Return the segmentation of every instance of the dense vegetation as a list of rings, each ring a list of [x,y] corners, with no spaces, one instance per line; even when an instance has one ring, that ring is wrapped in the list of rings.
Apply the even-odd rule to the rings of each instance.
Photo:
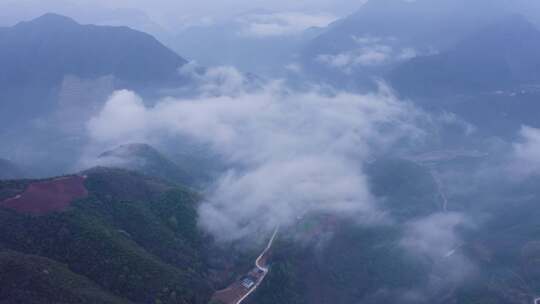
[[[296,239],[285,239],[277,246],[273,261],[272,268],[267,280],[255,296],[252,303],[293,303],[297,304],[310,303],[354,303],[362,299],[369,301],[369,295],[377,295],[385,290],[412,288],[425,280],[425,267],[414,260],[405,257],[397,244],[399,233],[391,229],[366,229],[350,223],[342,223],[332,228],[328,235],[299,247]],[[393,295],[390,294],[376,300],[391,300]]]
[[[90,280],[73,272],[64,265],[52,260],[34,255],[27,255],[12,251],[0,251],[0,303],[51,304],[88,303],[102,303],[106,304],[121,303],[127,303],[129,302],[114,296],[106,292]]]
[[[207,271],[201,248],[201,235],[196,225],[196,205],[199,200],[198,195],[185,189],[174,187],[162,182],[125,171],[106,169],[96,169],[88,172],[87,186],[90,196],[73,204],[69,211],[37,217],[16,213],[10,210],[0,209],[0,242],[3,254],[16,263],[26,264],[25,259],[30,255],[36,257],[31,259],[38,268],[55,262],[67,265],[60,273],[67,274],[27,282],[32,286],[24,285],[9,289],[25,303],[31,303],[36,295],[23,293],[24,290],[31,290],[46,297],[41,291],[42,286],[61,284],[61,280],[69,280],[70,275],[93,282],[101,288],[94,297],[110,294],[138,303],[206,303],[213,292],[205,276]],[[64,294],[59,286],[58,295],[69,300],[70,294]]]
[[[429,169],[411,161],[399,159],[379,159],[365,168],[369,178],[372,193],[381,199],[386,208],[391,212],[394,217],[402,219],[428,215],[441,209],[440,197],[436,183]]]
[[[427,280],[428,266],[417,259],[404,255],[399,243],[402,233],[397,226],[371,227],[360,226],[348,220],[315,215],[306,218],[289,233],[285,234],[276,245],[271,271],[267,280],[252,300],[252,303],[280,303],[309,304],[330,303],[373,303],[390,302],[396,296],[389,291],[412,289]],[[381,159],[366,167],[373,193],[385,204],[392,217],[400,221],[405,221],[440,211],[436,185],[428,169],[409,161],[398,159]]]
[[[365,227],[340,219],[327,224],[319,218],[306,219],[291,231],[282,235],[274,250],[271,270],[266,281],[254,296],[251,303],[280,303],[309,304],[328,303],[434,303],[434,298],[439,303],[493,304],[514,303],[531,303],[540,286],[540,274],[538,270],[540,258],[539,224],[540,212],[537,208],[538,178],[531,178],[519,184],[494,188],[489,183],[462,197],[460,192],[450,196],[452,210],[466,209],[469,214],[484,218],[482,226],[460,232],[464,239],[456,254],[471,262],[468,276],[439,290],[432,288],[434,283],[443,279],[433,270],[440,267],[451,273],[452,263],[446,264],[443,258],[437,260],[405,254],[400,244],[406,225],[393,225],[374,227]],[[395,219],[404,223],[440,212],[439,197],[436,183],[427,168],[408,161],[392,159],[385,159],[373,163],[367,168],[373,193],[380,197]],[[462,164],[469,170],[472,162],[455,161],[451,167],[455,170]],[[415,293],[419,286],[426,286],[421,298]],[[477,201],[490,201],[492,205],[470,203]],[[446,163],[442,168],[451,166]]]
[[[126,144],[105,152],[100,155],[98,160],[103,162],[109,166],[113,166],[136,171],[146,175],[161,178],[165,180],[186,185],[193,185],[195,181],[192,174],[188,174],[178,165],[174,162],[168,159],[152,146],[145,144]]]

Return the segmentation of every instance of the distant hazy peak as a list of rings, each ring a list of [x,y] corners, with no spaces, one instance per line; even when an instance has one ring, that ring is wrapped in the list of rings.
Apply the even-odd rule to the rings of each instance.
[[[159,178],[173,182],[187,185],[191,185],[193,181],[192,177],[175,163],[170,160],[158,150],[150,145],[142,143],[134,143],[130,144],[125,144],[103,153],[98,158],[98,162],[101,166],[122,168],[137,171],[146,175]]]
[[[121,83],[123,88],[135,88],[157,86],[179,86],[186,80],[178,72],[178,68],[188,62],[149,34],[121,26],[105,26],[80,24],[72,19],[56,14],[47,14],[30,21],[20,23],[5,30],[0,30],[0,65],[4,73],[0,73],[0,89],[21,86],[40,86],[48,89],[59,85],[67,74],[86,79],[92,79],[112,75]]]
[[[133,156],[148,155],[149,153],[157,155],[161,154],[153,147],[147,144],[141,143],[133,143],[131,144],[127,144],[121,145],[117,147],[112,150],[102,153],[99,157],[120,156]]]
[[[48,13],[41,16],[30,21],[24,21],[17,24],[16,27],[31,25],[35,26],[37,25],[50,27],[53,26],[55,27],[79,25],[79,23],[72,19],[68,17],[61,15],[53,13]]]
[[[24,176],[24,172],[14,163],[8,160],[0,158],[0,180],[3,179],[12,179],[21,178]]]
[[[540,32],[532,22],[522,15],[516,14],[512,14],[503,17],[474,34],[465,39],[455,47],[458,49],[462,49],[463,53],[471,50],[466,46],[477,45],[479,48],[484,49],[489,46],[495,47],[500,50],[501,46],[506,46],[512,49],[512,45],[509,44],[509,39],[516,42],[524,40],[523,43],[535,43],[540,37]],[[499,45],[492,46],[493,42],[494,43]]]
[[[489,30],[493,30],[504,31],[508,30],[517,31],[536,31],[537,29],[535,25],[531,22],[524,16],[520,14],[511,14],[502,18],[496,23],[488,27]]]

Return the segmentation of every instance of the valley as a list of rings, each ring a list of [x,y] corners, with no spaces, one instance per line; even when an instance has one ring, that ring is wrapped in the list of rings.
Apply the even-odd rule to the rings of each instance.
[[[270,269],[269,266],[269,259],[274,241],[278,234],[279,229],[276,228],[263,252],[259,255],[255,261],[255,267],[237,281],[225,289],[217,291],[216,292],[211,299],[217,303],[230,304],[242,304],[252,293],[256,292],[257,288],[263,283]]]
[[[540,119],[540,5],[534,0],[446,0],[240,1],[93,1],[0,1],[0,299],[0,304],[387,304],[540,304]]]

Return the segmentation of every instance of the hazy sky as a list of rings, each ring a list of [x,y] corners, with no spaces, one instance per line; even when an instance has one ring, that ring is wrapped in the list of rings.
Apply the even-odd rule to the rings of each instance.
[[[261,9],[277,11],[296,11],[314,13],[326,13],[339,16],[348,14],[360,7],[365,0],[297,0],[293,1],[283,0],[159,0],[148,1],[144,0],[13,0],[0,0],[0,24],[11,24],[21,20],[28,19],[47,12],[55,12],[68,15],[77,18],[87,18],[89,22],[96,15],[103,15],[115,9],[134,9],[145,13],[162,26],[175,26],[187,21],[194,22],[198,19],[205,18],[217,19],[245,12],[250,10]]]

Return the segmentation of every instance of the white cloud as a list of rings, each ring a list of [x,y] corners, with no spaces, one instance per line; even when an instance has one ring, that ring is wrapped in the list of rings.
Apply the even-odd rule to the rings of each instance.
[[[372,36],[371,35],[359,36],[354,35],[351,37],[357,44],[361,45],[374,44],[382,43],[380,42],[384,40],[384,38]]]
[[[280,13],[252,14],[243,16],[238,20],[243,26],[243,28],[239,34],[244,36],[255,37],[283,36],[300,34],[307,29],[313,27],[324,27],[336,20],[336,17],[326,14],[310,14],[298,12],[282,12]]]
[[[234,170],[226,173],[207,195],[208,200],[200,209],[201,225],[222,239],[229,240],[252,236],[259,230],[267,231],[279,224],[286,225],[292,224],[298,216],[310,211],[326,211],[353,217],[365,222],[375,221],[381,215],[370,194],[362,168],[363,164],[376,153],[390,148],[398,139],[407,138],[412,140],[424,134],[414,125],[419,113],[410,105],[398,100],[384,87],[374,94],[359,95],[346,93],[322,94],[316,91],[302,92],[291,91],[281,86],[279,82],[273,82],[254,92],[236,88],[237,81],[221,81],[225,95],[204,94],[194,99],[165,99],[151,107],[145,106],[139,97],[131,92],[121,91],[114,94],[99,114],[88,123],[89,132],[95,143],[116,144],[136,139],[140,141],[153,140],[166,136],[186,137],[206,143],[236,166]],[[216,74],[224,75],[225,70],[208,72],[209,78]],[[238,75],[229,70],[234,80]]]
[[[297,63],[289,63],[291,64],[287,64],[285,67],[286,70],[293,73],[298,74],[302,73],[302,69],[303,70],[301,65]]]
[[[477,127],[459,117],[455,113],[449,112],[443,111],[445,112],[440,113],[437,118],[442,125],[457,127],[463,130],[463,134],[467,136],[473,135],[477,131]]]
[[[276,0],[272,1],[264,0],[231,0],[227,1],[205,0],[194,1],[188,0],[158,0],[154,1],[138,0],[1,0],[0,4],[0,25],[10,25],[19,21],[31,19],[48,12],[54,12],[68,15],[84,22],[101,23],[103,15],[122,9],[137,10],[149,16],[150,19],[164,29],[174,32],[178,29],[187,26],[197,24],[201,25],[212,23],[217,20],[227,19],[251,10],[262,9],[280,12],[303,12],[298,14],[299,22],[320,24],[316,16],[329,16],[336,15],[343,16],[361,7],[363,1],[339,0],[308,0],[286,1]],[[262,28],[261,32],[281,32],[282,28]],[[141,28],[140,24],[133,24],[129,25]],[[313,18],[305,16],[314,16]]]
[[[435,260],[447,257],[457,248],[462,244],[456,230],[458,227],[468,225],[468,221],[459,213],[440,213],[416,220],[408,224],[406,230],[405,235],[401,243],[405,248],[417,254],[425,255]]]
[[[239,93],[244,93],[244,90],[249,87],[249,82],[242,73],[235,68],[230,66],[224,66],[214,67],[210,69],[205,68],[199,65],[195,62],[190,62],[182,67],[179,72],[183,75],[195,81],[196,83],[196,90],[201,94],[207,96],[217,96],[221,95],[230,96]]]
[[[512,165],[512,169],[518,174],[523,175],[540,174],[540,129],[524,126],[523,126],[520,132],[520,140],[513,145],[514,152]]]
[[[332,68],[339,69],[347,73],[352,72],[357,67],[374,67],[384,65],[394,61],[395,57],[393,47],[382,45],[372,45],[374,46],[360,48],[353,51],[341,53],[334,55],[327,55],[329,54],[320,55],[316,58],[317,62],[322,63]]]
[[[123,90],[114,93],[107,102],[102,110],[100,115],[91,119],[88,124],[91,138],[98,138],[102,141],[115,141],[120,138],[132,137],[135,142],[137,137],[144,137],[144,133],[149,123],[145,107],[141,98],[131,91]]]
[[[391,47],[382,45],[377,45],[372,47],[366,48],[362,48],[352,64],[358,64],[363,66],[380,65],[386,63],[389,59],[389,57],[393,50]]]
[[[351,65],[354,60],[352,56],[350,54],[340,53],[342,54],[332,55],[326,55],[328,54],[320,55],[316,58],[318,62],[326,64],[331,67],[338,68],[343,68],[349,65]]]
[[[438,213],[412,221],[405,225],[405,232],[400,244],[404,249],[418,260],[427,262],[426,265],[430,270],[430,274],[429,279],[424,286],[418,286],[414,289],[410,291],[422,297],[431,298],[449,290],[448,288],[462,282],[476,273],[477,269],[476,265],[470,260],[462,250],[462,248],[465,244],[461,238],[459,230],[467,228],[469,229],[475,227],[472,221],[460,213],[451,212],[447,213]]]
[[[403,60],[407,60],[412,59],[418,56],[417,51],[413,48],[403,48],[398,56],[399,59]]]
[[[351,37],[357,46],[350,50],[335,54],[325,54],[319,55],[316,59],[317,62],[327,65],[329,67],[342,70],[346,73],[351,73],[356,67],[374,67],[386,65],[414,58],[418,55],[416,49],[409,47],[402,47],[397,45],[397,39],[392,37],[356,36]]]

